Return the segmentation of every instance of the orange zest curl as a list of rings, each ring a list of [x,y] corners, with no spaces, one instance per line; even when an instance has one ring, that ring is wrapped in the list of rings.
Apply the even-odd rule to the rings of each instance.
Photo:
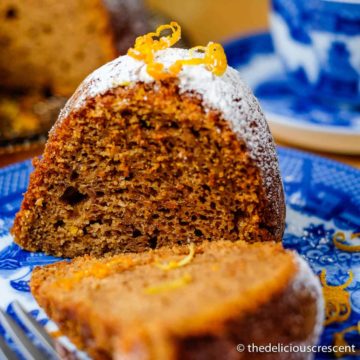
[[[164,71],[164,65],[160,63],[156,62],[151,63],[147,64],[147,71],[149,75],[158,80],[163,80],[168,78],[173,77],[173,74]]]
[[[197,65],[204,64],[208,70],[215,74],[215,75],[220,76],[226,71],[227,65],[227,61],[225,53],[223,48],[220,44],[211,42],[205,47],[203,46],[198,46],[190,49],[190,53],[192,56],[195,51],[204,53],[204,57],[200,58],[198,57],[194,57],[189,59],[185,59],[177,60],[169,69],[171,73],[178,74],[181,70],[183,65]]]
[[[154,78],[159,80],[167,78],[171,75],[164,72],[164,68],[163,64],[155,62],[155,51],[162,50],[170,47],[181,39],[181,27],[175,22],[171,22],[170,24],[162,25],[157,28],[155,32],[151,32],[137,38],[135,42],[134,48],[130,48],[128,51],[128,55],[138,60],[144,61],[147,65],[147,72]],[[162,36],[161,33],[167,30],[171,30],[171,34]]]
[[[360,322],[358,322],[358,324],[346,328],[339,332],[335,333],[334,334],[334,345],[338,347],[344,347],[349,348],[349,350],[344,352],[335,352],[335,356],[337,357],[341,357],[345,355],[345,354],[349,355],[353,355],[355,356],[360,354],[360,350],[354,351],[350,351],[350,348],[354,348],[354,346],[349,345],[349,344],[345,339],[345,335],[349,333],[354,332],[360,333]]]
[[[337,232],[333,237],[333,242],[336,247],[343,251],[350,252],[356,252],[360,251],[360,245],[349,245],[347,242],[345,234],[342,232]],[[354,233],[350,235],[350,241],[360,237],[360,233]]]
[[[192,242],[189,246],[189,254],[185,257],[179,261],[172,261],[164,263],[160,263],[158,262],[155,264],[159,269],[164,270],[170,270],[182,267],[188,265],[193,259],[195,255],[195,246]]]
[[[154,58],[154,52],[156,51],[165,49],[170,47],[181,39],[181,29],[179,25],[175,22],[171,22],[170,24],[162,25],[157,28],[155,32],[151,32],[142,36],[136,38],[134,48],[128,49],[128,55],[133,57],[138,60],[143,60],[147,63],[153,62]],[[162,36],[161,33],[166,30],[171,30],[171,35]]]
[[[323,287],[323,294],[325,302],[325,320],[324,324],[325,326],[335,322],[341,322],[347,320],[351,314],[350,295],[345,289],[352,283],[353,279],[353,272],[349,270],[349,278],[344,284],[336,286],[332,286],[327,284],[326,277],[326,270],[322,270],[320,276],[320,280]]]
[[[171,22],[170,24],[159,26],[155,32],[151,32],[136,39],[134,47],[128,50],[128,55],[138,60],[146,62],[147,67],[147,71],[149,75],[158,80],[164,79],[178,75],[184,65],[199,65],[203,64],[210,71],[215,75],[220,76],[226,71],[227,65],[227,59],[223,48],[220,44],[211,42],[206,47],[202,46],[194,47],[190,49],[191,58],[178,60],[169,67],[169,71],[165,71],[164,65],[155,61],[155,52],[161,50],[171,47],[181,39],[181,27],[175,22]],[[195,51],[204,53],[204,57],[193,56]],[[166,29],[172,32],[168,35],[161,35]]]

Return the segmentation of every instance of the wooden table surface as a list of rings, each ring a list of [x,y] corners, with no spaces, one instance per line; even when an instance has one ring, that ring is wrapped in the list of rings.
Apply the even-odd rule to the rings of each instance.
[[[170,1],[166,0],[146,0],[147,5],[154,9],[163,13],[170,18],[179,22],[182,26],[184,32],[193,45],[206,44],[209,40],[220,41],[225,39],[229,39],[241,33],[248,33],[268,28],[267,17],[269,6],[268,0],[258,0],[254,1],[242,0],[224,0],[220,1],[210,0],[174,0]],[[0,156],[0,167],[42,154],[43,147],[41,146],[36,148],[12,155],[6,154]],[[360,168],[360,156],[349,156],[320,153],[320,155],[343,162],[356,167]],[[294,147],[290,145],[281,143],[280,145]]]

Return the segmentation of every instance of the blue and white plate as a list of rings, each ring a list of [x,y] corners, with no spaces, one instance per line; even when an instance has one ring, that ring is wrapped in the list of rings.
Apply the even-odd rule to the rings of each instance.
[[[259,33],[236,39],[226,44],[225,49],[229,64],[239,70],[243,78],[252,88],[267,116],[272,132],[276,138],[305,148],[339,153],[360,154],[360,108],[339,105],[328,101],[323,103],[308,96],[302,95],[296,90],[296,86],[286,75],[285,68],[282,62],[274,50],[272,39],[269,33]]]
[[[287,200],[287,225],[283,244],[288,248],[297,250],[310,264],[316,274],[320,273],[322,269],[326,269],[328,282],[333,285],[343,284],[348,277],[349,270],[354,271],[354,279],[348,289],[351,295],[352,314],[346,322],[332,324],[326,328],[321,340],[322,345],[331,345],[334,333],[357,323],[360,319],[360,253],[350,253],[341,251],[334,247],[332,237],[338,231],[342,231],[348,236],[352,233],[360,232],[360,171],[347,166],[305,153],[279,147],[280,164]],[[39,308],[29,291],[28,283],[32,270],[35,266],[51,263],[59,259],[39,253],[31,253],[20,249],[13,241],[9,231],[20,205],[23,193],[26,189],[32,166],[30,162],[26,161],[0,170],[0,307],[12,313],[11,302],[17,299],[47,328],[55,327]],[[318,354],[317,359],[332,359],[330,355]]]

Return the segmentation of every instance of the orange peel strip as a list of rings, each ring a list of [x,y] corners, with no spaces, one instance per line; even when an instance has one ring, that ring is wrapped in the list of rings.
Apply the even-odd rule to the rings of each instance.
[[[189,254],[185,257],[179,261],[172,261],[165,263],[156,263],[155,265],[162,270],[166,270],[164,271],[171,270],[177,268],[182,267],[190,263],[194,257],[195,253],[195,247],[194,243],[191,243],[189,246]]]
[[[151,32],[142,36],[139,36],[135,41],[134,47],[128,50],[128,55],[138,60],[144,61],[147,66],[147,71],[149,75],[156,79],[161,80],[176,76],[182,69],[183,65],[205,65],[207,69],[217,76],[221,76],[226,71],[227,65],[227,59],[223,48],[220,44],[211,42],[206,46],[197,46],[190,49],[190,58],[177,60],[170,67],[168,73],[164,69],[164,65],[155,61],[155,52],[159,50],[163,50],[172,46],[181,39],[181,29],[177,22],[171,22],[170,24],[162,25],[157,28],[155,32]],[[196,50],[204,53],[204,57],[201,58],[192,56]],[[166,30],[172,31],[169,35],[161,35]]]
[[[346,237],[344,233],[342,232],[338,232],[334,234],[333,238],[333,242],[335,246],[336,247],[343,251],[350,252],[356,252],[360,251],[360,245],[350,245],[346,243]],[[360,233],[354,233],[350,235],[350,240],[357,239],[355,238],[360,238]]]
[[[199,65],[204,64],[208,70],[218,76],[223,75],[226,70],[227,66],[227,61],[225,53],[223,48],[220,44],[211,42],[205,47],[201,46],[197,46],[190,49],[190,55],[193,56],[194,51],[200,51],[204,53],[204,58],[194,57],[189,59],[185,59],[177,60],[174,64],[170,66],[169,71],[177,75],[181,70],[183,65]]]
[[[351,313],[350,295],[345,289],[352,283],[353,279],[353,273],[351,270],[349,273],[349,277],[345,283],[337,286],[332,286],[327,284],[326,277],[326,271],[327,270],[323,269],[320,275],[320,281],[323,287],[323,294],[325,302],[325,320],[324,324],[325,326],[335,322],[342,322],[348,319]]]
[[[172,22],[169,24],[162,25],[157,28],[155,32],[151,32],[142,36],[137,37],[135,41],[134,48],[130,48],[128,51],[128,55],[133,57],[138,60],[144,60],[146,64],[154,61],[154,52],[156,51],[165,49],[170,47],[181,39],[181,28],[176,22]],[[162,31],[170,30],[171,34],[164,36],[161,35]]]

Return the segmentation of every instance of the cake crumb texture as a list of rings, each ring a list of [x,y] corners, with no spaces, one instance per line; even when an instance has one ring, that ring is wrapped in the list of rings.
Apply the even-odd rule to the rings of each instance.
[[[35,161],[35,170],[31,177],[30,184],[12,231],[16,242],[25,249],[32,251],[41,251],[60,256],[72,257],[84,254],[101,255],[108,252],[114,253],[149,250],[168,245],[219,239],[255,241],[280,241],[284,227],[284,202],[279,174],[274,172],[272,187],[279,194],[278,198],[269,198],[269,180],[264,178],[262,170],[250,154],[247,143],[234,131],[230,122],[224,119],[221,112],[204,106],[201,96],[193,92],[180,93],[177,78],[166,81],[119,86],[87,100],[86,105],[71,113],[57,125],[50,137],[42,159]],[[277,165],[277,158],[272,157],[273,167]]]

